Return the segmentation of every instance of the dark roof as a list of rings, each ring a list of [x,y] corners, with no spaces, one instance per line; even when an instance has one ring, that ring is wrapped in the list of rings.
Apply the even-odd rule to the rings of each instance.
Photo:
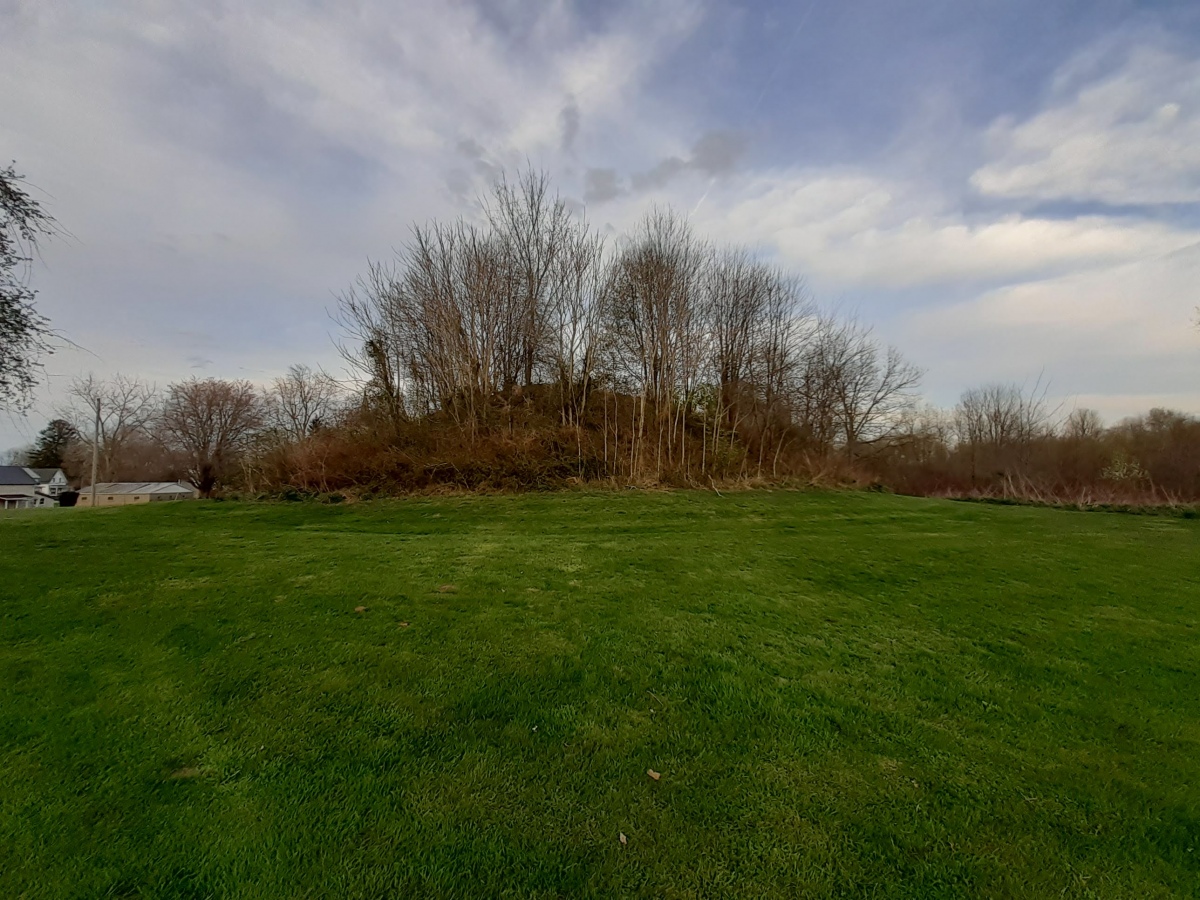
[[[39,484],[38,480],[30,474],[24,467],[16,466],[0,466],[0,485],[11,486],[21,485],[22,486]]]
[[[41,480],[44,483],[49,481],[53,478],[55,474],[61,471],[61,467],[53,467],[51,468],[30,468],[29,470],[35,473]]]

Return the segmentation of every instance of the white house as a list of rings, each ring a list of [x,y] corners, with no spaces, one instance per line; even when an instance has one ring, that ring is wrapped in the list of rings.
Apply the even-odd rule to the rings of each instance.
[[[38,492],[39,480],[29,469],[19,466],[0,466],[0,508],[6,509],[54,506],[56,502],[53,498]]]
[[[55,498],[64,491],[69,489],[68,481],[61,468],[28,468],[27,471],[33,474],[39,481],[37,492]]]

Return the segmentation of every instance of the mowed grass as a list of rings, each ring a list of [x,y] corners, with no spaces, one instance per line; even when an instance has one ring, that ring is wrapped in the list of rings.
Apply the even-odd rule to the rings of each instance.
[[[629,492],[381,501],[347,506],[192,503],[108,510],[34,511],[0,517],[0,897],[20,897],[1104,897],[1146,898],[1200,895],[1200,525],[1181,519],[974,505],[863,494]]]

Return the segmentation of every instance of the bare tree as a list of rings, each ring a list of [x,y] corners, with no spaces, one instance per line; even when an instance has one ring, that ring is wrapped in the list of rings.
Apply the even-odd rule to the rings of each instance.
[[[893,436],[892,445],[897,462],[913,465],[939,465],[944,468],[950,456],[953,441],[954,421],[952,413],[930,405],[914,406],[903,413]]]
[[[973,483],[983,474],[1010,478],[1015,474],[1023,477],[1035,442],[1051,431],[1050,417],[1045,400],[1045,390],[1039,382],[1028,393],[1018,384],[990,384],[964,391],[955,410],[955,424],[959,445],[967,451]]]
[[[1104,431],[1103,421],[1096,410],[1088,408],[1076,408],[1069,414],[1063,426],[1063,434],[1067,439],[1077,441],[1094,441],[1099,439]]]
[[[405,328],[409,379],[431,406],[439,407],[472,431],[487,422],[492,403],[501,389],[516,385],[523,335],[523,314],[510,306],[515,295],[510,291],[501,245],[493,235],[473,225],[461,221],[452,226],[432,226],[416,233],[408,268],[401,283],[401,320]]]
[[[866,329],[817,315],[800,280],[761,264],[743,249],[718,252],[694,235],[686,220],[669,209],[654,209],[612,252],[553,195],[546,175],[526,171],[514,183],[502,179],[484,207],[484,225],[461,220],[416,227],[408,244],[390,265],[377,264],[340,300],[338,316],[348,335],[342,351],[360,377],[369,406],[386,410],[390,419],[415,426],[445,418],[460,425],[471,441],[504,422],[511,437],[516,415],[527,428],[546,412],[576,431],[577,454],[582,465],[587,428],[603,426],[603,467],[611,474],[671,476],[749,468],[777,473],[781,454],[792,445],[856,457],[863,447],[884,442],[913,398],[921,373],[894,349],[879,344]],[[589,410],[588,397],[598,382],[604,384],[603,410]],[[547,397],[558,400],[554,412],[538,404]],[[396,441],[413,432],[396,427]]]
[[[34,451],[33,445],[24,445],[0,451],[0,465],[4,465],[27,466],[31,465],[31,456]]]
[[[333,377],[321,369],[314,370],[305,365],[292,365],[286,375],[274,380],[266,399],[266,414],[272,425],[293,442],[299,442],[311,434],[317,427],[329,423],[337,411],[342,397],[341,387]]]
[[[338,349],[360,382],[364,401],[395,428],[413,411],[426,413],[433,405],[427,393],[418,400],[418,390],[411,382],[409,373],[417,364],[409,339],[408,331],[412,313],[401,290],[396,267],[372,262],[366,274],[338,298],[336,320],[342,327],[346,340],[339,342]]]
[[[249,382],[194,378],[168,386],[160,422],[164,440],[185,456],[190,479],[205,497],[210,497],[216,487],[237,462],[237,456],[247,441],[261,425],[263,420],[262,401],[256,389]]]
[[[843,370],[835,388],[847,457],[853,460],[862,446],[876,442],[889,436],[901,420],[901,414],[913,404],[922,374],[920,369],[907,361],[894,346],[883,347],[871,338],[869,330],[852,325],[845,329],[848,352]]]
[[[722,252],[708,269],[705,287],[707,323],[710,335],[710,376],[717,381],[719,406],[718,414],[730,432],[736,429],[747,404],[758,334],[763,316],[763,309],[770,286],[772,273],[740,247]]]
[[[579,231],[561,198],[552,194],[549,175],[528,168],[512,183],[501,177],[485,210],[490,226],[500,248],[505,274],[503,285],[508,294],[502,304],[506,315],[505,328],[511,338],[504,343],[501,365],[503,389],[508,390],[517,382],[527,388],[533,384],[536,366],[541,362],[554,301],[556,279],[567,273],[556,264],[570,245],[578,246]]]
[[[645,441],[653,428],[655,470],[661,476],[665,460],[674,459],[674,445],[684,439],[686,432],[679,427],[698,386],[702,363],[708,355],[706,344],[708,336],[702,300],[705,275],[712,256],[709,247],[695,237],[686,221],[670,210],[656,209],[646,216],[630,241],[620,250],[611,270],[606,296],[606,326],[609,331],[612,351],[610,362],[638,394],[638,420],[632,431],[636,438],[631,449],[631,468],[637,468],[645,455]]]
[[[714,451],[720,446],[722,433],[732,439],[736,434],[757,445],[758,468],[761,473],[769,452],[774,465],[792,427],[792,394],[803,349],[810,336],[813,310],[802,281],[755,261],[744,249],[733,249],[720,253],[709,268],[705,283],[709,359],[707,376],[715,381],[717,405],[712,439]]]
[[[545,317],[547,335],[545,345],[552,378],[558,389],[563,424],[580,426],[592,387],[602,343],[602,299],[607,277],[603,240],[589,232],[585,226],[579,226],[562,235],[562,247],[556,252],[554,269],[548,287]]]
[[[856,322],[840,323],[828,318],[819,323],[807,347],[800,380],[799,403],[806,432],[824,452],[839,444],[848,459],[854,460],[864,446],[877,443],[891,436],[915,401],[922,373],[919,368],[906,361],[896,348],[883,346],[872,336],[871,331]]]
[[[960,441],[1003,448],[1024,446],[1047,431],[1050,423],[1043,392],[1036,388],[1028,393],[1018,384],[990,384],[964,392],[956,409],[956,426]]]
[[[352,341],[341,350],[363,379],[370,399],[387,407],[396,418],[442,411],[471,433],[492,423],[497,410],[512,410],[514,403],[539,376],[561,377],[564,364],[574,371],[594,358],[591,324],[601,246],[583,224],[572,220],[560,198],[550,196],[548,177],[529,171],[514,184],[501,180],[486,208],[487,227],[461,220],[415,228],[410,242],[392,265],[372,265],[367,277],[339,299],[339,318]]]
[[[139,460],[146,456],[144,445],[151,443],[150,429],[159,414],[161,398],[153,385],[134,377],[117,374],[107,381],[90,374],[74,380],[69,390],[73,403],[60,413],[73,427],[75,434],[72,462],[76,471],[90,472],[90,461],[93,449],[97,403],[100,414],[98,455],[98,480],[111,481],[136,474]]]

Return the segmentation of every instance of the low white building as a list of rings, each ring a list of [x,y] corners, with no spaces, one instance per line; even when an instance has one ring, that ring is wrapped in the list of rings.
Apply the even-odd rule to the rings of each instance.
[[[96,507],[126,505],[175,500],[194,499],[197,495],[196,489],[190,485],[176,482],[143,482],[139,483],[96,483]],[[90,485],[80,488],[76,506],[89,508],[92,504],[92,489]]]

